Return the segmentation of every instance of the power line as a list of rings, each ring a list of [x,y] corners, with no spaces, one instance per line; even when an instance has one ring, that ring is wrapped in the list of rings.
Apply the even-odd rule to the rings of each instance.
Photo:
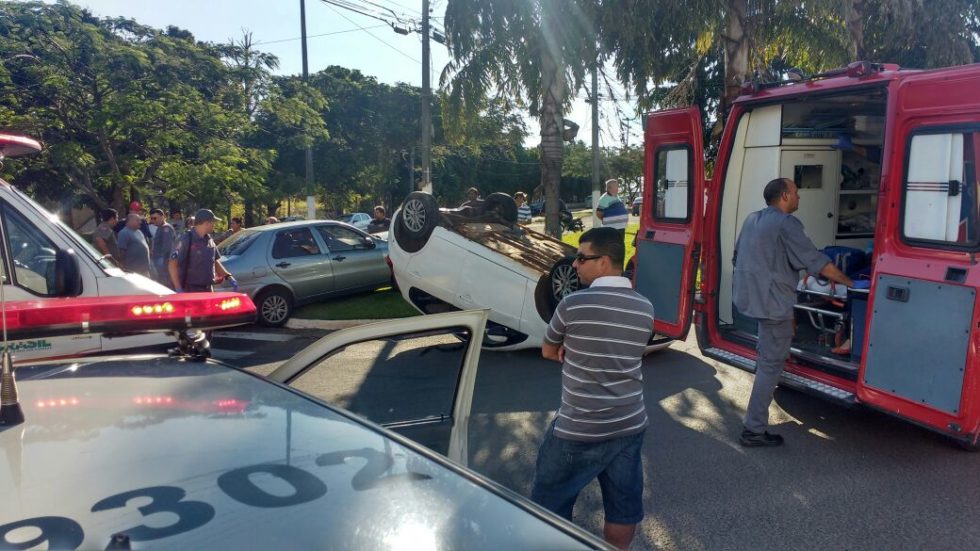
[[[325,33],[310,35],[306,38],[313,38],[343,34],[368,29],[373,29],[383,27],[387,27],[387,25],[382,25],[377,25],[361,28],[349,29]],[[260,45],[273,44],[292,41],[301,40],[303,37],[296,37],[294,38],[290,38],[255,42],[254,45]]]
[[[421,65],[421,61],[403,52],[356,23],[351,19],[333,7],[333,3],[329,0],[320,0],[328,5],[326,6],[337,14],[369,35],[396,52],[401,55]],[[357,12],[373,17],[367,13]]]

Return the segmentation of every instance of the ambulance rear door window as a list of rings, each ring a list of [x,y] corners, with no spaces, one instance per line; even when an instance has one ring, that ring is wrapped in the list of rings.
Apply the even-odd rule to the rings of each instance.
[[[923,245],[947,248],[977,249],[980,244],[980,183],[977,178],[976,163],[980,146],[980,131],[972,129],[966,131],[926,131],[914,133],[909,139],[903,198],[903,237],[908,241]]]

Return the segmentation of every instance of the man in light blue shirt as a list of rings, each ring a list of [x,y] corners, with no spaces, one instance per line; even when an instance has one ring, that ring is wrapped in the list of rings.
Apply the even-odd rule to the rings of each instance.
[[[625,241],[625,229],[628,222],[629,214],[627,208],[618,195],[619,187],[619,181],[615,179],[610,179],[606,181],[606,191],[600,198],[596,210],[596,215],[602,223],[602,227],[610,227],[618,230]]]

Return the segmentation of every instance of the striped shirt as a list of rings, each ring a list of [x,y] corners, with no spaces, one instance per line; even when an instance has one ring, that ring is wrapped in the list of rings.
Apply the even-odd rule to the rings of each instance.
[[[617,195],[611,195],[605,192],[600,198],[597,206],[597,210],[603,210],[602,227],[611,227],[617,229],[625,229],[627,225],[629,217],[629,213],[625,205]]]
[[[647,417],[644,404],[642,374],[642,354],[652,334],[654,317],[653,305],[644,297],[633,290],[627,278],[606,276],[596,279],[590,287],[567,296],[560,302],[546,332],[545,340],[551,344],[563,345],[565,350],[562,371],[562,401],[555,426],[555,436],[570,440],[596,442],[638,433],[647,427]]]
[[[522,224],[531,222],[532,218],[531,209],[529,204],[526,203],[519,207],[518,208],[517,217],[517,221]]]

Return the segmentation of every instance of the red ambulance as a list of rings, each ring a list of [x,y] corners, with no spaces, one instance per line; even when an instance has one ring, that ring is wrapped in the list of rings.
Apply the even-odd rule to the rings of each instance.
[[[755,86],[733,103],[710,178],[704,176],[701,112],[695,107],[648,114],[645,123],[645,186],[634,278],[636,289],[651,299],[657,309],[656,333],[684,339],[693,319],[703,355],[753,372],[755,365],[756,323],[737,312],[731,301],[735,241],[747,214],[763,208],[762,187],[776,177],[792,178],[799,188],[800,208],[794,215],[802,221],[811,240],[853,278],[870,278],[871,290],[848,289],[801,273],[795,310],[797,331],[782,384],[840,401],[874,408],[949,436],[968,449],[977,449],[980,426],[980,313],[976,294],[980,281],[980,187],[975,163],[980,156],[980,65],[928,70],[902,70],[896,65],[856,62],[844,68],[798,82]]]

